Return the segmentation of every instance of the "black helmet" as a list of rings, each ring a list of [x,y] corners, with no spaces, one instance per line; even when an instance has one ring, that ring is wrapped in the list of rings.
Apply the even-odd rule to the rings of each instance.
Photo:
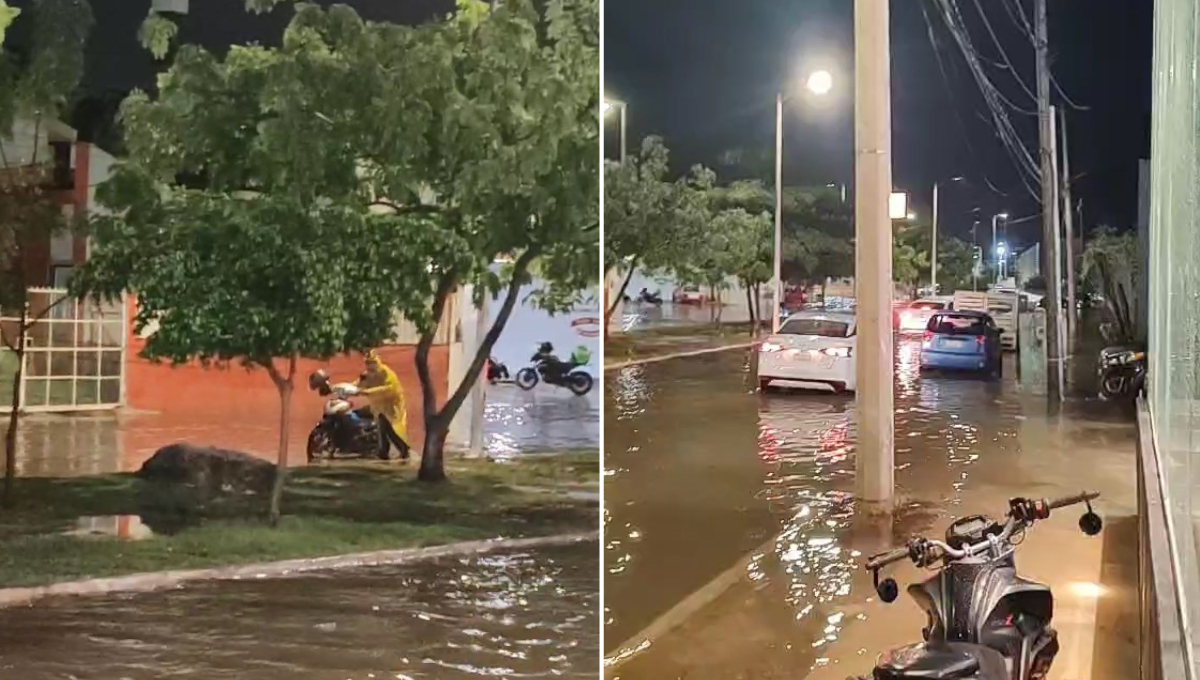
[[[551,353],[554,349],[552,343],[548,342],[542,342],[539,348],[539,352],[544,353]]]

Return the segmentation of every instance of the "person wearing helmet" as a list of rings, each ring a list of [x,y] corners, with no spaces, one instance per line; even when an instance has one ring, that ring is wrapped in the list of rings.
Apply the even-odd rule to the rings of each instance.
[[[392,444],[399,450],[401,460],[409,460],[411,449],[405,438],[407,434],[407,415],[402,387],[396,374],[382,360],[375,351],[369,351],[365,358],[366,370],[359,382],[360,393],[368,398],[372,411],[378,420],[379,430],[379,457],[384,460],[388,459]]]
[[[537,351],[530,360],[535,364],[545,366],[544,370],[547,380],[552,383],[560,379],[569,369],[564,367],[563,363],[558,357],[554,355],[554,348],[551,342],[542,342],[539,346]]]

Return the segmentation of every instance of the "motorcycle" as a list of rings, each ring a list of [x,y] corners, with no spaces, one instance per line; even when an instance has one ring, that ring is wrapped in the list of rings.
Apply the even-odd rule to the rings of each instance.
[[[352,399],[360,394],[357,386],[351,383],[330,384],[327,372],[319,370],[308,376],[309,387],[323,397],[330,397],[325,404],[322,419],[310,432],[307,443],[307,457],[309,462],[338,457],[377,457],[379,448],[378,424],[369,407],[355,408]]]
[[[515,382],[523,390],[531,390],[542,380],[548,384],[568,388],[574,395],[581,396],[586,394],[593,388],[594,380],[589,373],[580,369],[582,365],[571,361],[564,362],[554,357],[538,353],[531,358],[533,365],[522,369],[516,374]]]
[[[638,298],[638,303],[660,306],[664,303],[660,293],[651,293],[644,290],[639,293]]]
[[[486,376],[489,383],[494,384],[498,382],[507,382],[510,378],[509,370],[505,364],[500,362],[496,361],[494,357],[489,357],[486,366]]]
[[[1092,510],[1091,503],[1100,493],[1087,492],[1054,500],[1011,499],[1005,520],[1001,523],[979,514],[958,519],[947,529],[944,541],[919,537],[911,539],[905,546],[870,557],[866,564],[880,599],[889,604],[898,597],[898,586],[893,578],[879,579],[879,572],[889,564],[908,559],[920,567],[937,567],[937,574],[923,583],[909,585],[908,592],[927,614],[927,625],[922,631],[924,642],[897,648],[879,656],[873,674],[874,680],[960,680],[1044,680],[1059,648],[1056,631],[1049,627],[1054,599],[1048,586],[1023,578],[1016,573],[1014,555],[1028,528],[1049,517],[1053,510],[1084,502],[1087,509],[1078,522],[1081,530],[1091,537],[1102,531],[1102,519]]]
[[[1147,368],[1147,355],[1145,351],[1130,346],[1115,346],[1103,349],[1099,356],[1098,374],[1101,396],[1106,399],[1126,399],[1135,398],[1140,395],[1144,388]]]

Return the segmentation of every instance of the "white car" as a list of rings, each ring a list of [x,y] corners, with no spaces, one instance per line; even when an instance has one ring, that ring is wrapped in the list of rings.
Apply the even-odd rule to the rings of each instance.
[[[926,329],[929,320],[935,312],[945,310],[951,307],[953,299],[948,297],[930,297],[916,300],[899,311],[898,329],[901,334],[914,333],[923,333]]]
[[[805,310],[792,315],[782,325],[779,332],[768,337],[759,347],[758,376],[760,388],[765,390],[774,383],[797,383],[806,386],[819,386],[838,392],[856,390],[855,352],[856,342],[856,318],[853,311]]]
[[[677,304],[703,304],[705,301],[705,297],[699,286],[689,285],[677,288],[674,292],[672,297],[672,301]]]

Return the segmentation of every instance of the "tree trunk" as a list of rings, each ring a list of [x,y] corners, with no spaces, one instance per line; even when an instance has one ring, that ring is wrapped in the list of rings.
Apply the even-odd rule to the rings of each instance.
[[[418,480],[428,482],[443,482],[446,478],[444,467],[444,448],[448,432],[449,421],[442,422],[439,418],[432,421],[426,420],[426,430],[422,450],[422,456],[418,473]]]
[[[757,330],[758,324],[756,318],[752,287],[749,283],[744,283],[746,296],[748,306],[751,331],[750,329],[751,336],[755,335]]]
[[[281,515],[281,505],[288,465],[288,446],[291,398],[293,390],[293,381],[297,359],[293,355],[289,360],[289,367],[286,377],[279,374],[272,361],[266,361],[266,367],[279,393],[280,406],[279,435],[276,468],[269,504],[269,522],[273,527],[278,525]]]
[[[758,320],[760,325],[764,325],[765,318],[762,312],[761,301],[762,303],[761,284],[757,282],[754,286],[754,295],[755,315]],[[765,324],[768,328],[773,328],[773,321]],[[758,329],[756,328],[756,334]]]
[[[495,321],[484,337],[461,381],[451,392],[444,405],[438,410],[429,365],[429,353],[437,326],[423,336],[418,344],[415,359],[418,376],[422,386],[425,439],[422,446],[422,458],[417,479],[424,481],[440,481],[445,479],[443,451],[449,427],[457,412],[479,379],[494,346],[512,314],[522,282],[531,264],[540,253],[532,248],[517,258],[513,266],[511,279]],[[446,275],[439,283],[433,307],[435,319],[440,322],[447,298],[454,286],[454,276]]]
[[[5,467],[3,497],[0,501],[0,505],[7,509],[14,507],[15,503],[16,453],[17,436],[19,425],[19,413],[21,406],[21,383],[23,374],[25,349],[24,338],[28,322],[28,310],[26,305],[22,304],[16,340],[9,348],[16,356],[17,366],[12,388],[11,408],[5,440]]]
[[[610,329],[611,317],[622,303],[629,285],[632,277],[636,269],[636,260],[629,263],[629,270],[624,279],[617,293],[605,310],[604,323],[604,331],[605,337],[608,337]]]

